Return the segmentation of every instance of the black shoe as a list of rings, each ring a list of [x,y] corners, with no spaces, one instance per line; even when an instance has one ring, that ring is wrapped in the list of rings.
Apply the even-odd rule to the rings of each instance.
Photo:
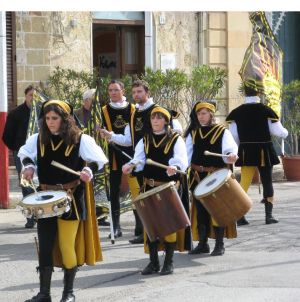
[[[115,238],[122,237],[122,233],[121,229],[116,229],[114,232],[114,236]],[[111,234],[109,234],[108,236],[109,240],[111,238]]]
[[[28,229],[34,228],[34,227],[36,223],[33,217],[29,218],[27,218],[27,223],[25,224],[25,228],[30,228]]]
[[[52,302],[51,296],[49,295],[44,294],[40,293],[38,293],[38,294],[30,299],[24,301],[27,302]]]
[[[195,254],[208,253],[210,252],[210,248],[208,244],[209,243],[199,243],[194,249],[188,252],[188,254],[192,254],[191,255]]]
[[[249,223],[245,217],[244,216],[237,221],[237,226],[239,226],[248,225]]]
[[[272,216],[270,217],[266,217],[266,222],[265,220],[266,224],[272,224],[280,222]]]
[[[137,236],[134,238],[130,240],[129,239],[129,243],[134,244],[143,244],[144,242],[144,238],[143,234],[138,236]]]
[[[215,248],[214,249],[210,255],[213,256],[222,256],[225,252],[224,244],[216,244]]]
[[[75,297],[73,293],[69,293],[65,295],[64,294],[61,300],[59,301],[62,302],[75,302]]]
[[[159,272],[160,268],[159,264],[154,264],[151,262],[142,270],[141,274],[143,275],[147,275],[154,274]]]
[[[165,263],[161,271],[160,270],[160,275],[165,275],[172,274],[174,270],[174,268],[173,263],[167,263],[167,264]]]
[[[101,219],[98,220],[98,225],[101,226],[110,226],[110,223],[108,221]]]

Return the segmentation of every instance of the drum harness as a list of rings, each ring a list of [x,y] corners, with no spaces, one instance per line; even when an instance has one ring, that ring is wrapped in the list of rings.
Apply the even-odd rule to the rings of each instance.
[[[79,216],[76,204],[74,197],[74,192],[79,184],[80,184],[80,179],[79,181],[78,179],[71,182],[64,184],[48,185],[50,184],[40,184],[40,187],[42,191],[47,190],[62,190],[66,191],[68,195],[71,199],[74,207],[77,219],[79,220]],[[70,210],[70,214],[71,216],[71,212]]]

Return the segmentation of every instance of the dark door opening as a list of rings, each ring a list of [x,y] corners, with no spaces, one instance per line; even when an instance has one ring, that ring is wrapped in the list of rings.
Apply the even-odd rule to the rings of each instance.
[[[93,67],[98,69],[100,76],[104,76],[111,75],[112,78],[120,78],[126,74],[140,74],[144,72],[145,58],[145,37],[144,26],[114,25],[93,24]]]

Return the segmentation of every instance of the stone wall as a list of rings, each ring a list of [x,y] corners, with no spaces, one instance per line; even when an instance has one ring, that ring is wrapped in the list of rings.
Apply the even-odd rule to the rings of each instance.
[[[175,54],[176,60],[176,67],[189,73],[194,65],[198,65],[198,17],[196,12],[153,12],[154,20],[154,24],[156,41],[155,62],[157,69],[161,68],[161,54]],[[165,22],[160,22],[164,19]]]
[[[90,70],[92,65],[91,62],[91,14],[88,12],[16,12],[16,52],[17,74],[17,89],[18,103],[22,102],[24,98],[24,88],[31,84],[38,85],[40,81],[45,84],[52,70],[57,66],[73,69],[78,71],[83,70]]]
[[[240,78],[238,72],[242,62],[245,51],[249,44],[251,36],[251,26],[247,12],[154,12],[155,46],[155,65],[157,69],[161,67],[161,55],[167,53],[175,54],[176,60],[176,67],[189,73],[193,67],[202,64],[206,64],[210,66],[224,68],[228,73],[228,78],[224,88],[218,97],[218,108],[217,115],[222,123],[229,112],[243,101],[241,96],[238,91],[240,83]]]

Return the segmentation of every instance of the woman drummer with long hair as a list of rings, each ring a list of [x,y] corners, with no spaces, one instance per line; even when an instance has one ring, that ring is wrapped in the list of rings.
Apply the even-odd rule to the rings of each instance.
[[[176,173],[177,169],[185,171],[187,167],[187,155],[185,145],[181,136],[173,131],[169,126],[171,117],[169,111],[161,107],[155,107],[151,112],[150,118],[152,131],[146,134],[138,143],[135,149],[134,158],[127,164],[123,166],[123,173],[131,173],[136,164],[135,171],[143,171],[144,181],[146,191],[172,181],[179,183],[180,176]],[[165,250],[166,254],[163,267],[159,274],[164,275],[173,273],[173,256],[175,249],[182,250],[186,249],[183,244],[179,239],[177,233],[173,233],[157,241],[150,242],[149,238],[145,236],[145,250],[149,250],[150,258],[150,262],[142,271],[143,275],[158,273],[160,269],[158,254],[158,250]],[[147,158],[166,166],[166,169],[152,165],[145,165]]]
[[[218,169],[223,168],[235,162],[237,158],[237,146],[230,132],[222,125],[215,122],[215,113],[216,109],[214,104],[206,102],[199,102],[194,105],[190,116],[191,118],[190,124],[185,134],[186,140],[186,146],[188,154],[189,165],[191,166],[189,182],[192,193],[199,182],[210,173]],[[198,240],[199,242],[196,248],[191,251],[190,254],[210,253],[210,249],[207,242],[209,236],[216,239],[215,247],[211,255],[214,256],[223,255],[225,251],[223,237],[232,238],[236,237],[236,229],[235,225],[226,228],[226,233],[225,228],[218,226],[214,220],[200,202],[193,197],[192,206],[192,228],[193,240]],[[224,154],[229,156],[226,158],[222,157],[205,156],[203,152],[207,150],[211,152]]]
[[[98,232],[97,223],[92,195],[92,189],[88,184],[93,176],[93,171],[100,169],[108,161],[102,150],[95,142],[93,138],[82,133],[76,125],[72,113],[72,108],[68,103],[57,100],[51,100],[43,104],[41,117],[42,121],[39,133],[32,135],[20,149],[18,154],[23,165],[23,178],[31,180],[36,169],[40,185],[40,189],[45,191],[66,190],[71,199],[70,210],[60,217],[56,216],[38,219],[37,226],[39,245],[39,256],[40,292],[26,302],[51,301],[50,288],[53,266],[63,267],[64,271],[64,287],[61,302],[71,302],[76,300],[73,291],[73,284],[78,266],[85,264],[94,265],[97,261],[101,261],[102,257],[99,236],[95,236]],[[80,171],[80,177],[50,165],[54,160],[75,171]]]

